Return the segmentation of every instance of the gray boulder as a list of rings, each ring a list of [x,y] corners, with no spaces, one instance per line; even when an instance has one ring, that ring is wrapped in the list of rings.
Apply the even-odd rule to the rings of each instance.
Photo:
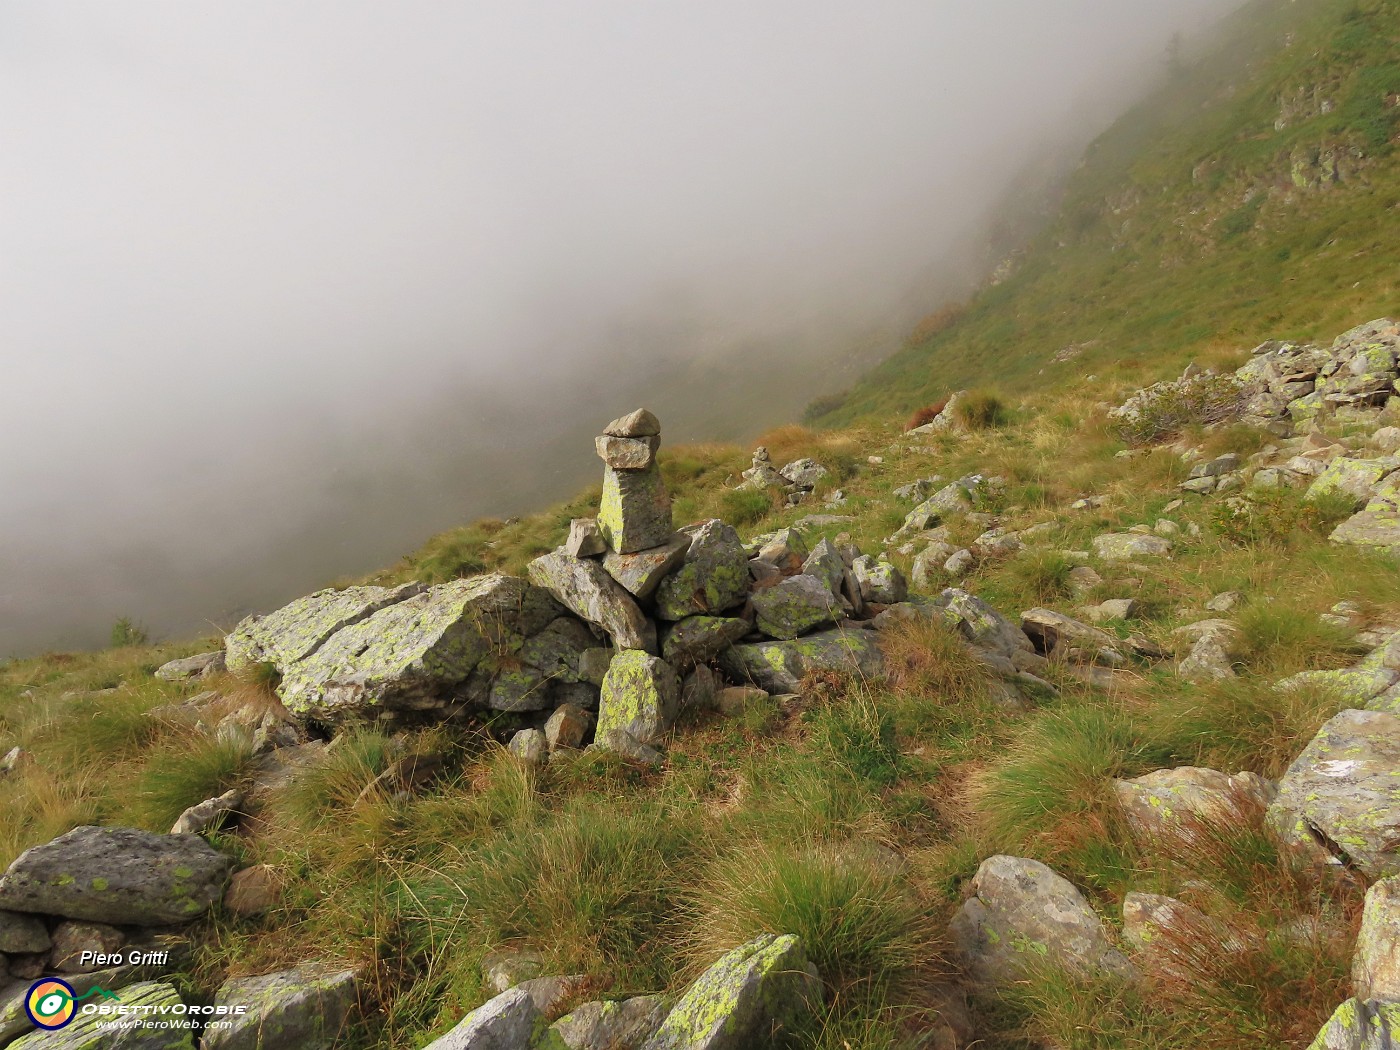
[[[658,418],[646,408],[640,408],[610,422],[604,429],[604,434],[608,436],[630,438],[642,438],[659,436],[661,431]]]
[[[840,597],[847,567],[836,547],[830,539],[823,538],[812,549],[802,566],[802,574],[812,576],[825,581],[834,596]]]
[[[508,745],[509,752],[529,765],[541,765],[545,760],[549,751],[546,735],[539,729],[521,729],[513,735]]]
[[[51,1031],[34,1029],[26,1022],[29,1033],[10,1044],[10,1050],[139,1050],[193,1050],[195,1040],[191,1030],[134,1027],[113,1032],[100,1029],[100,1025],[117,1019],[110,1013],[78,1011],[72,1022],[65,1027]],[[176,990],[170,983],[143,982],[120,987],[120,1007],[133,1012],[132,1017],[180,1019],[179,1014],[158,1012],[184,1006]],[[117,1004],[106,1004],[99,1000],[99,1006]]]
[[[1117,639],[1103,631],[1062,614],[1043,608],[1036,608],[1022,612],[1021,625],[1024,633],[1040,651],[1049,656],[1061,657],[1075,663],[1120,663],[1122,658],[1116,647]]]
[[[642,745],[660,741],[669,731],[679,709],[679,680],[673,668],[663,660],[636,650],[618,653],[611,663],[603,682],[597,729],[599,741],[614,730],[624,731]]]
[[[659,442],[659,436],[632,438],[604,435],[595,438],[595,447],[598,454],[605,462],[608,467],[619,470],[645,470],[653,465]]]
[[[51,944],[51,938],[44,923],[39,919],[31,915],[5,911],[0,911],[0,953],[13,954],[28,954],[44,952],[48,950]]]
[[[1128,532],[1130,533],[1106,534],[1093,538],[1093,547],[1098,556],[1107,561],[1124,560],[1145,557],[1161,557],[1170,553],[1172,546],[1170,539],[1154,535]]]
[[[240,978],[225,982],[216,993],[215,1007],[246,1007],[248,1011],[231,1019],[231,1026],[207,1031],[200,1050],[325,1050],[339,1041],[357,999],[357,972],[328,962],[304,963],[292,969],[259,976]]]
[[[1374,880],[1400,874],[1400,803],[1395,786],[1395,773],[1400,767],[1400,716],[1386,712],[1345,710],[1328,721],[1280,780],[1277,798],[1268,810],[1268,822],[1284,840],[1322,860],[1334,857],[1352,865]]]
[[[799,691],[803,676],[810,672],[832,670],[874,679],[883,678],[883,658],[874,633],[866,630],[836,629],[808,635],[796,640],[768,642],[734,646],[720,654],[718,661],[721,668],[732,678],[739,681],[749,681],[772,694],[785,694]]]
[[[1393,510],[1365,510],[1338,524],[1329,537],[1330,541],[1338,544],[1361,547],[1387,554],[1400,553],[1400,514]]]
[[[514,988],[500,994],[469,1014],[450,1032],[426,1045],[422,1050],[522,1050],[530,1045],[541,1015],[528,992],[519,988]]]
[[[1075,886],[1038,861],[997,855],[983,861],[971,883],[971,895],[948,928],[954,949],[973,980],[993,986],[1018,982],[1041,966],[1081,975],[1102,973],[1126,979],[1136,975],[1131,963],[1112,946],[1104,926]]]
[[[776,1033],[788,1028],[820,1003],[822,983],[797,937],[764,934],[725,955],[692,984],[645,1045],[643,1050],[748,1050],[769,1044]]]
[[[1350,999],[1340,1005],[1307,1050],[1391,1050],[1400,1043],[1400,1003],[1369,1001]]]
[[[605,554],[607,546],[594,518],[571,519],[569,533],[563,546],[564,551],[571,557],[582,558]]]
[[[782,580],[775,585],[755,593],[751,599],[758,629],[769,637],[781,639],[793,639],[820,626],[834,624],[841,615],[841,607],[826,582],[813,576],[799,574]]]
[[[334,722],[363,716],[370,711],[431,709],[448,705],[453,689],[466,681],[483,659],[503,648],[518,649],[525,637],[538,632],[559,615],[560,608],[548,594],[523,580],[500,574],[490,574],[439,585],[381,609],[333,634],[313,652],[292,663],[278,664],[283,676],[279,691],[284,704],[295,713]]]
[[[690,542],[689,537],[677,534],[659,546],[629,554],[608,553],[603,560],[603,567],[622,587],[641,601],[650,599],[661,581],[684,561]]]
[[[666,544],[673,532],[671,501],[658,466],[654,463],[646,470],[620,470],[605,465],[603,489],[597,520],[598,527],[609,549],[617,553],[627,554]]]
[[[1158,770],[1136,778],[1112,780],[1111,785],[1131,830],[1148,839],[1175,835],[1190,840],[1198,823],[1235,823],[1247,817],[1250,809],[1264,810],[1274,799],[1278,790],[1273,783],[1253,772],[1240,772],[1232,776],[1212,769],[1196,767],[1179,767]]]
[[[296,600],[272,613],[247,617],[225,639],[227,669],[237,673],[262,663],[273,663],[280,671],[313,654],[337,632],[362,621],[379,611],[424,591],[423,584],[411,583],[395,587],[356,587],[324,590]]]
[[[597,722],[594,714],[574,704],[566,703],[560,706],[552,713],[543,730],[549,752],[563,748],[572,749],[581,748]]]
[[[159,835],[135,829],[82,826],[19,855],[0,880],[0,909],[115,924],[152,926],[181,924],[199,917],[221,898],[234,862],[194,835]]]
[[[750,581],[747,553],[736,531],[717,518],[682,528],[681,533],[690,539],[682,565],[661,582],[655,595],[655,615],[662,620],[676,621],[692,615],[718,615],[742,603],[748,593]]]
[[[851,568],[858,584],[863,601],[888,605],[905,601],[908,596],[908,584],[901,570],[890,562],[876,559],[868,555],[863,555],[854,559]]]
[[[168,662],[157,669],[154,675],[165,681],[176,682],[198,677],[202,678],[224,670],[226,659],[225,652],[221,650],[197,655]]]
[[[551,594],[574,614],[606,631],[619,649],[637,649],[654,652],[656,648],[655,627],[642,612],[633,598],[594,560],[572,558],[561,550],[556,550],[531,561],[527,570],[531,581]]]
[[[1358,934],[1353,959],[1352,977],[1354,995],[1361,1000],[1372,999],[1400,1003],[1400,879],[1391,877],[1377,881],[1367,891],[1360,930]]]
[[[728,647],[743,638],[752,628],[745,619],[704,616],[692,616],[679,621],[663,634],[662,655],[674,668],[685,669],[707,662]]]
[[[803,458],[791,462],[779,469],[778,474],[796,489],[810,491],[829,475],[827,468],[810,458]]]
[[[554,1023],[543,1047],[573,1050],[638,1050],[657,1030],[667,1013],[664,1001],[661,996],[642,996],[620,1001],[600,1001],[585,1003]]]
[[[1034,646],[1023,630],[991,606],[975,596],[958,588],[947,588],[935,599],[934,606],[941,610],[944,621],[959,632],[971,645],[1014,659],[1019,654],[1033,654]]]

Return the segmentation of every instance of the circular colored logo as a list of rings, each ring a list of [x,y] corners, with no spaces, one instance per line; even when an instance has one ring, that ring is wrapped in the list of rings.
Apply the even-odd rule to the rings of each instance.
[[[48,1030],[62,1029],[71,1022],[75,1014],[75,993],[72,987],[61,979],[45,978],[31,986],[25,1001],[26,1012],[35,1026]]]

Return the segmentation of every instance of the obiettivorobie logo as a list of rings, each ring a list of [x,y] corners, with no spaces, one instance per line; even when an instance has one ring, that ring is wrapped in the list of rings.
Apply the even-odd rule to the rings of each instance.
[[[47,978],[32,984],[25,1001],[25,1008],[29,1018],[36,1027],[47,1030],[56,1030],[67,1026],[77,1014],[76,1004],[94,996],[109,1000],[120,1001],[116,995],[100,987],[95,987],[79,996],[67,982],[53,978]]]

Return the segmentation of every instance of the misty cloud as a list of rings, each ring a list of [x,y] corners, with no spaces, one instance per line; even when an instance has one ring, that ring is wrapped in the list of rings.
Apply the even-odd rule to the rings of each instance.
[[[585,436],[643,399],[663,416],[668,439],[741,436],[789,416],[814,394],[842,385],[833,370],[852,347],[886,351],[916,317],[980,280],[982,232],[1005,191],[1026,165],[1070,155],[1153,83],[1171,32],[1197,30],[1232,6],[1229,0],[1012,2],[400,3],[0,2],[0,653],[100,642],[114,617],[127,614],[162,632],[191,631],[391,561],[436,530],[483,513],[511,513],[566,494],[595,469]]]

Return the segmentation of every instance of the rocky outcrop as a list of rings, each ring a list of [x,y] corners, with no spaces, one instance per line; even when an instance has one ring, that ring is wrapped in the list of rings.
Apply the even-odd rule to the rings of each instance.
[[[0,880],[0,909],[121,925],[159,926],[186,923],[198,918],[221,899],[234,862],[194,835],[158,835],[136,829],[83,826],[19,855]]]
[[[763,935],[726,954],[692,984],[644,1046],[644,1050],[746,1050],[766,1044],[816,1006],[821,1000],[821,980],[796,936]]]

